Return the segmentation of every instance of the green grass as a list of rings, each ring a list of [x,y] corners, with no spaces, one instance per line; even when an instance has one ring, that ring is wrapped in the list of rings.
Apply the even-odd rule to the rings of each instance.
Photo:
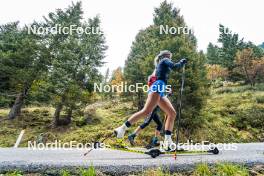
[[[81,168],[80,171],[80,175],[83,176],[96,176],[96,172],[95,168],[91,165],[88,169],[85,169]]]
[[[247,168],[243,167],[244,166],[237,165],[226,163],[221,163],[223,164],[219,164],[215,167],[217,168],[214,168],[214,172],[218,174],[216,175],[235,176],[233,175],[245,176],[249,176],[249,172]]]
[[[17,170],[13,171],[12,171],[5,174],[5,176],[23,176],[22,172]]]
[[[213,93],[219,94],[228,93],[239,93],[249,91],[262,91],[263,93],[264,89],[264,83],[260,83],[262,84],[257,84],[253,87],[252,87],[249,85],[237,85],[237,84],[233,86],[221,87],[213,90]]]
[[[206,163],[202,163],[195,166],[197,167],[192,171],[190,172],[185,172],[171,173],[166,169],[159,168],[153,169],[149,169],[138,175],[145,176],[150,176],[148,175],[155,176],[249,176],[249,169],[239,165],[228,163],[220,163],[213,166],[210,166]]]
[[[201,163],[203,164],[198,164],[196,167],[195,171],[194,171],[193,175],[198,176],[211,176],[213,175],[211,171],[206,163]]]
[[[260,104],[264,104],[264,96],[262,95],[257,97],[256,98],[256,102]]]
[[[80,125],[80,117],[75,115],[71,124],[67,126],[55,128],[51,128],[52,116],[54,112],[54,108],[44,107],[32,107],[24,108],[21,115],[17,119],[10,121],[2,121],[0,131],[0,147],[12,147],[21,131],[21,130],[25,129],[25,133],[21,142],[20,147],[27,147],[28,141],[34,141],[38,140],[41,134],[44,136],[46,142],[53,142],[56,140],[61,140],[61,142],[77,141],[83,143],[89,143],[97,141],[100,141],[111,134],[112,134],[114,128],[122,124],[127,117],[135,111],[132,107],[132,103],[126,103],[108,101],[97,107],[89,107],[95,109],[91,115],[92,110],[88,108],[83,116],[88,116],[91,120],[86,124]],[[8,109],[1,109],[0,112],[1,116],[0,119],[5,117],[8,113]],[[106,143],[114,144],[115,140],[108,139]]]
[[[209,167],[206,163],[202,164],[197,165],[195,170],[192,175],[195,176],[249,176],[249,172],[248,169],[242,166],[234,164],[226,163],[220,163],[213,167]]]
[[[179,176],[182,174],[176,173],[171,173],[167,170],[165,168],[165,170],[160,167],[159,167],[155,169],[148,169],[142,173],[138,175],[145,176]]]
[[[25,129],[25,133],[23,137],[22,143],[22,146],[26,146],[28,141],[36,140],[37,136],[42,133],[49,133],[51,132],[53,136],[53,134],[50,129],[51,119],[52,121],[51,114],[52,114],[54,110],[52,108],[46,107],[37,108],[33,107],[29,107],[22,110],[22,114],[17,119],[10,121],[4,121],[0,122],[2,126],[0,129],[0,147],[9,147],[13,146],[16,141],[17,138],[21,131],[21,130]],[[6,117],[8,113],[8,109],[2,109],[1,108],[0,113],[2,115],[2,119]]]
[[[64,169],[60,171],[60,175],[63,176],[71,176],[70,172],[66,170],[65,171]]]
[[[263,116],[264,112],[264,102],[263,104],[264,91],[248,90],[243,92],[237,91],[230,93],[221,93],[223,94],[213,93],[210,99],[208,99],[207,104],[202,111],[201,115],[205,120],[205,125],[204,123],[201,128],[191,137],[199,141],[204,140],[208,140],[212,142],[252,142],[263,141],[264,138],[263,133],[263,128],[264,120]],[[241,89],[240,87],[235,89]]]
[[[20,117],[12,121],[6,121],[0,122],[1,126],[0,131],[0,147],[9,147],[13,146],[21,130],[26,129],[20,146],[27,147],[27,142],[38,140],[41,133],[47,142],[53,142],[56,140],[61,140],[61,142],[78,141],[76,142],[89,143],[99,141],[111,135],[114,128],[122,124],[132,113],[136,111],[131,102],[123,102],[115,100],[98,102],[86,107],[84,114],[78,113],[74,113],[73,123],[65,127],[51,128],[52,116],[55,109],[48,107],[30,107],[24,108]],[[259,84],[253,89],[249,86],[234,86],[223,88],[232,90],[225,93],[218,93],[222,88],[218,88],[213,91],[210,98],[208,99],[207,104],[202,110],[201,115],[205,122],[200,129],[196,130],[193,134],[189,134],[192,140],[200,142],[204,140],[216,143],[219,142],[255,142],[264,140],[264,130],[263,128],[264,120],[263,116],[264,112],[264,84]],[[138,146],[144,146],[149,142],[154,133],[155,123],[151,123],[148,128],[135,139]],[[8,115],[8,109],[0,109],[0,120]],[[115,145],[118,141],[110,138],[104,141],[108,144]],[[180,134],[181,142],[186,142],[187,137],[185,133]],[[127,131],[131,133],[143,120],[143,119]],[[127,138],[124,138],[124,145],[128,145]],[[87,123],[87,116],[89,120]]]
[[[170,172],[168,168],[164,167],[159,167],[151,168],[141,171],[143,172],[133,174],[131,175],[138,176],[248,176],[252,175],[260,176],[264,174],[264,165],[258,165],[248,168],[244,166],[236,164],[230,163],[218,163],[213,165],[209,165],[206,163],[201,163],[196,165],[196,166],[193,170],[185,171],[174,172]],[[107,174],[105,174],[95,169],[93,165],[89,166],[91,167],[85,168],[80,168],[75,170],[71,170],[63,169],[59,171],[57,175],[64,176],[94,176],[98,175],[103,176],[107,176]],[[2,175],[5,176],[33,176],[46,175],[48,174],[42,173],[32,173],[34,174],[28,173],[22,173],[21,171],[15,170],[16,171],[11,171],[5,174]],[[253,173],[255,174],[250,174]]]

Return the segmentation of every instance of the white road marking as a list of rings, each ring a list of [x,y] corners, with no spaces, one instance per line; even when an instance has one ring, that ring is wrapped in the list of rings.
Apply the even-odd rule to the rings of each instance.
[[[14,148],[17,148],[19,145],[24,134],[25,130],[23,130],[19,133],[21,134],[19,135],[14,146]]]

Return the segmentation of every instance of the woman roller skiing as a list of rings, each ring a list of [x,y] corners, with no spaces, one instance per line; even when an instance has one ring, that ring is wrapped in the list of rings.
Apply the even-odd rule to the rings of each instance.
[[[115,129],[114,131],[118,139],[119,138],[123,138],[126,131],[130,126],[137,122],[141,118],[149,116],[158,105],[162,111],[166,114],[165,130],[165,134],[164,143],[166,147],[166,150],[169,150],[169,146],[174,144],[171,137],[172,132],[174,124],[174,121],[176,117],[176,112],[169,99],[165,95],[167,81],[169,77],[170,70],[183,67],[187,63],[187,59],[182,59],[176,63],[172,62],[171,57],[172,59],[172,54],[169,50],[165,50],[160,52],[154,60],[155,68],[154,73],[157,79],[150,87],[148,91],[148,96],[145,105],[143,109],[135,113],[121,126]]]

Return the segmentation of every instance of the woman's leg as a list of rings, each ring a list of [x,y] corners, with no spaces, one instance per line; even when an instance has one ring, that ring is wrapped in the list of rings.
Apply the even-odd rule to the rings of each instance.
[[[176,112],[174,108],[167,97],[162,97],[159,102],[159,107],[166,113],[166,117],[165,128],[165,137],[164,141],[163,146],[165,149],[166,150],[172,150],[176,149],[176,147],[171,137],[172,132],[174,124],[174,123],[176,116]]]
[[[132,134],[128,135],[128,139],[131,145],[134,146],[135,144],[135,138],[141,131],[142,130],[140,126],[138,126],[134,132]]]
[[[138,126],[136,130],[134,132],[137,136],[141,131],[142,130],[140,126]]]
[[[134,141],[136,136],[146,127],[150,124],[153,118],[155,118],[155,117],[157,114],[157,107],[156,107],[149,116],[145,118],[144,122],[139,126],[137,128],[132,134],[128,135],[128,140],[129,140],[131,145],[134,146],[135,144],[135,142]]]
[[[165,129],[166,130],[172,131],[173,129],[174,123],[176,116],[176,112],[170,101],[167,97],[164,97],[160,98],[160,100],[158,104],[161,109],[165,112],[167,117],[166,116]]]
[[[156,130],[160,132],[162,130],[162,126],[163,126],[159,116],[156,112],[153,116],[153,119],[156,124],[157,125]]]
[[[119,138],[123,138],[123,137],[125,133],[126,129],[139,120],[140,118],[145,117],[148,115],[150,115],[153,110],[157,105],[160,99],[160,95],[158,93],[154,92],[153,92],[149,94],[144,107],[141,111],[137,112],[130,117],[123,125],[115,129],[114,131],[118,139]]]
[[[157,108],[158,108],[157,106],[153,113],[152,118],[157,125],[157,126],[155,130],[155,135],[156,136],[152,137],[151,142],[149,146],[152,147],[154,147],[159,145],[159,142],[160,132],[162,128],[162,121],[161,123],[160,118],[157,112]]]
[[[143,129],[147,127],[150,123],[152,121],[153,115],[153,111],[152,114],[146,117],[144,121],[140,126],[141,129]]]
[[[145,117],[151,114],[153,110],[157,105],[160,99],[160,95],[158,93],[154,92],[153,92],[149,94],[148,93],[148,97],[144,107],[141,111],[137,112],[131,116],[128,120],[131,124],[133,124],[139,120],[140,118]]]
[[[156,130],[155,131],[155,137],[159,137],[160,135],[160,131]]]

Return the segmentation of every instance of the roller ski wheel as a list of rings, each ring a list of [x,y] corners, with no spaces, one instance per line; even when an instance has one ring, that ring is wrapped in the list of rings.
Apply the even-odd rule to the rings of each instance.
[[[215,147],[213,148],[208,150],[208,153],[211,153],[216,155],[219,154],[219,151],[217,147]]]
[[[163,153],[158,149],[152,149],[149,151],[145,152],[145,154],[147,154],[151,156],[153,158],[155,158],[161,154]]]

